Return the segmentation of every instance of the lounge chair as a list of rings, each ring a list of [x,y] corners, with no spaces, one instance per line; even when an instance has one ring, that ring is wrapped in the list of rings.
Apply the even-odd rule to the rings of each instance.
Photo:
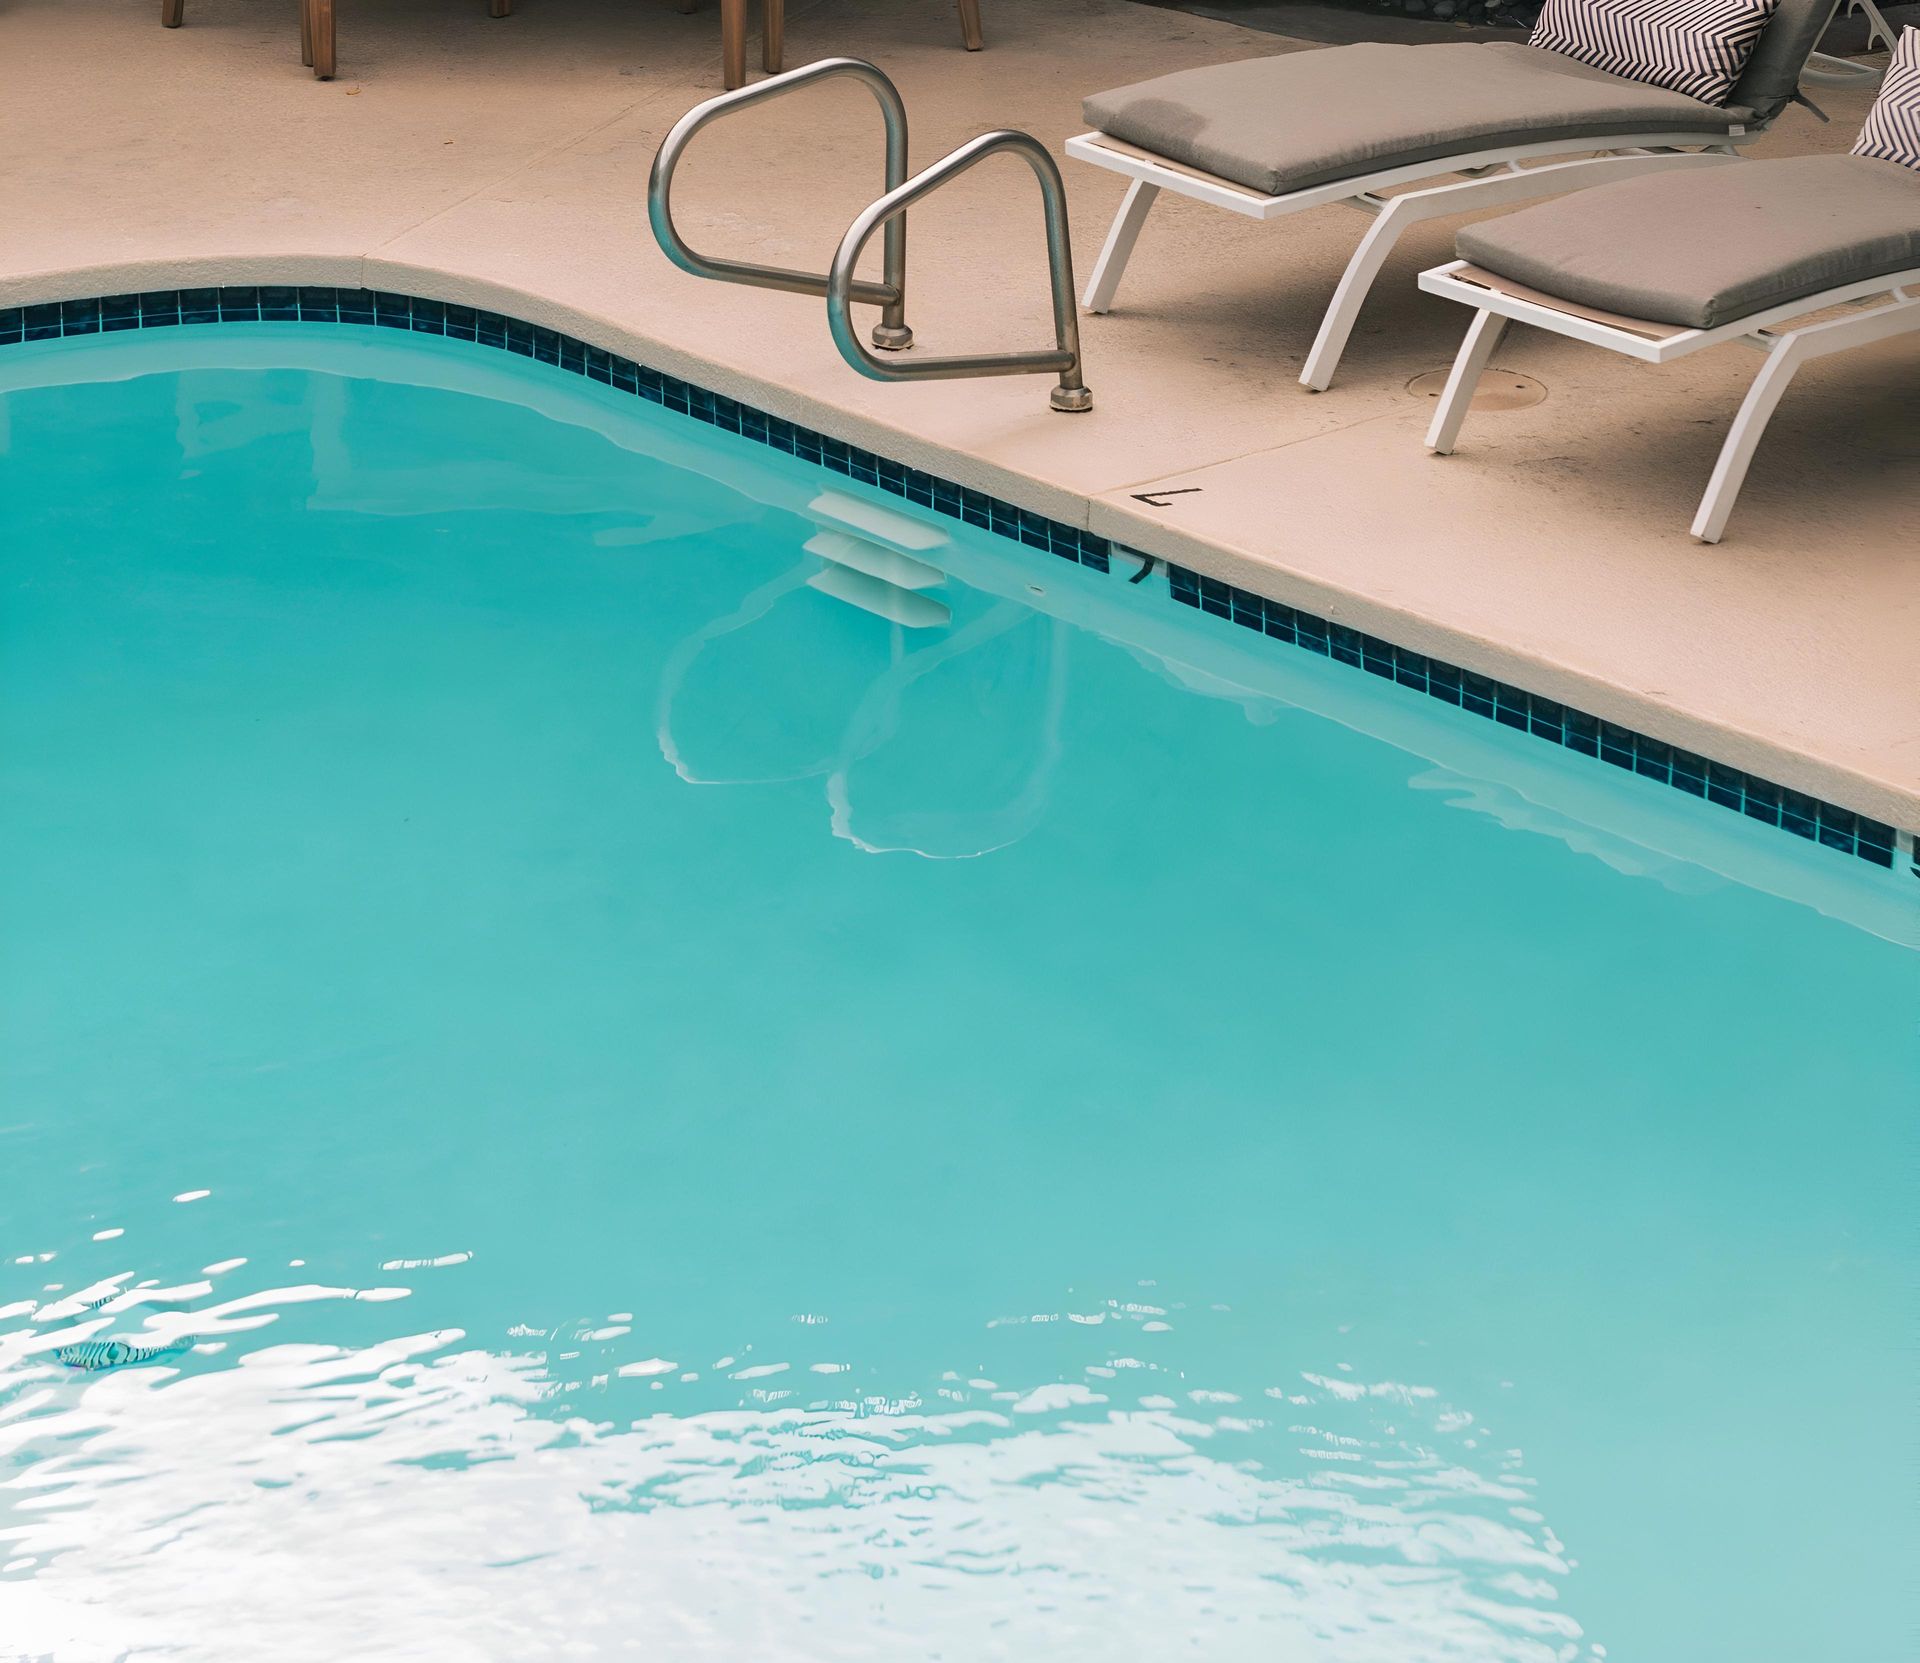
[[[1299,380],[1315,392],[1328,387],[1367,292],[1403,231],[1422,220],[1542,198],[1647,172],[1692,167],[1754,141],[1796,97],[1801,70],[1832,16],[1837,0],[1781,0],[1723,106],[1615,75],[1525,42],[1390,45],[1369,43],[1266,57],[1176,73],[1087,98],[1083,113],[1096,130],[1067,140],[1067,153],[1132,180],[1083,297],[1088,311],[1107,312],[1152,202],[1166,189],[1259,221],[1336,203],[1360,208],[1375,220],[1345,269]],[[1450,174],[1471,176],[1386,197],[1381,191]]]
[[[1730,340],[1758,347],[1768,354],[1730,429],[1690,530],[1703,542],[1719,541],[1765,425],[1798,368],[1811,359],[1920,330],[1920,164],[1859,153],[1723,163],[1689,172],[1629,180],[1466,228],[1456,240],[1461,259],[1421,274],[1421,288],[1466,303],[1476,311],[1435,413],[1426,444],[1441,455],[1451,452],[1482,372],[1511,320],[1518,320],[1657,365]],[[1914,63],[1905,94],[1891,73],[1881,99],[1906,111],[1896,121],[1909,138],[1920,135],[1920,31],[1908,30],[1896,58]],[[1773,326],[1850,303],[1845,314],[1781,330]]]

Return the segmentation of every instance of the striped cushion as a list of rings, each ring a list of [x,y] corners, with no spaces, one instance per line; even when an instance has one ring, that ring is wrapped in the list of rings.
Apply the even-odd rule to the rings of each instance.
[[[1547,0],[1529,42],[1610,73],[1687,95],[1709,104],[1723,105],[1775,10],[1776,0]]]
[[[1853,153],[1893,161],[1920,172],[1920,29],[1903,29],[1880,90],[1853,148]]]

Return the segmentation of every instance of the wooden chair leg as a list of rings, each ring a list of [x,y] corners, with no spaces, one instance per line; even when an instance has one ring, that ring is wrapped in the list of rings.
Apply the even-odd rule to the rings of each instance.
[[[313,72],[316,79],[329,80],[334,79],[336,70],[334,0],[306,0],[311,12],[311,28],[313,39]]]
[[[763,0],[763,69],[769,73],[779,73],[783,67],[784,37],[784,0]]]
[[[300,23],[301,62],[310,69],[314,63],[313,50],[312,23],[310,0],[298,0]]]
[[[980,7],[980,0],[957,0],[965,48],[969,51],[980,51],[984,45],[984,40]]]
[[[747,0],[721,0],[721,22],[723,69],[723,84],[728,91],[744,86],[746,77],[745,56],[745,42],[747,18]]]
[[[161,0],[160,12],[162,25],[169,28],[178,28],[182,25],[184,0]]]
[[[489,16],[496,18],[506,17],[512,14],[512,0],[489,0]]]

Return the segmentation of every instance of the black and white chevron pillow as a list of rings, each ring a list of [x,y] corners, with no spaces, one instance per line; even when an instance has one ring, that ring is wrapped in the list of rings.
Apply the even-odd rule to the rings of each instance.
[[[1853,148],[1854,154],[1886,159],[1920,171],[1920,29],[1910,27],[1903,30],[1877,96]]]
[[[1529,39],[1532,45],[1560,53],[1609,73],[1681,93],[1714,106],[1724,103],[1773,14],[1777,0],[1547,0]]]

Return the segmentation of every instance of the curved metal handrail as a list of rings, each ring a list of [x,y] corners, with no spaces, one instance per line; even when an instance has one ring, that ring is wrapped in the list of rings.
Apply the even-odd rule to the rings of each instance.
[[[905,182],[908,162],[908,131],[905,105],[894,83],[877,67],[860,59],[828,58],[705,101],[691,109],[670,131],[654,158],[648,185],[648,216],[656,241],[672,263],[689,273],[714,280],[800,293],[831,296],[829,275],[711,258],[690,247],[676,230],[671,211],[671,181],[687,144],[706,124],[731,111],[780,96],[803,85],[838,76],[849,76],[862,82],[879,102],[885,123],[885,181],[889,196]],[[852,299],[882,307],[882,322],[872,331],[875,346],[898,351],[911,344],[911,332],[904,323],[905,265],[905,223],[897,218],[888,224],[883,253],[883,280],[877,283],[848,276],[842,287]]]
[[[840,243],[830,271],[826,293],[830,330],[843,356],[861,373],[882,381],[947,379],[994,375],[1057,372],[1059,380],[1050,397],[1054,409],[1074,413],[1092,408],[1091,394],[1083,382],[1064,182],[1048,150],[1030,134],[1002,129],[973,139],[868,206],[854,221]],[[1056,340],[1053,351],[977,354],[887,362],[870,353],[853,330],[849,308],[860,296],[853,269],[876,228],[900,225],[906,208],[988,157],[1003,152],[1016,153],[1029,163],[1040,186],[1045,217]]]
[[[1070,413],[1091,409],[1092,398],[1083,381],[1064,182],[1051,156],[1033,136],[1012,129],[990,132],[963,145],[912,179],[907,179],[908,136],[905,106],[891,79],[864,59],[825,59],[705,101],[692,109],[673,126],[655,156],[648,184],[648,217],[656,241],[673,264],[694,275],[724,282],[826,297],[831,336],[845,360],[862,374],[886,382],[1054,372],[1059,379],[1050,396],[1053,409]],[[886,140],[886,193],[860,213],[842,239],[827,274],[712,258],[688,246],[672,221],[672,182],[687,145],[701,129],[721,115],[834,76],[850,76],[866,85],[882,109]],[[873,346],[896,353],[912,345],[912,331],[905,325],[905,211],[911,204],[985,158],[1003,152],[1019,153],[1032,169],[1040,186],[1045,218],[1056,341],[1053,351],[967,355],[888,362],[871,352],[854,331],[849,310],[855,302],[882,307],[882,321],[870,332]],[[867,242],[884,227],[883,280],[875,282],[854,275]]]

